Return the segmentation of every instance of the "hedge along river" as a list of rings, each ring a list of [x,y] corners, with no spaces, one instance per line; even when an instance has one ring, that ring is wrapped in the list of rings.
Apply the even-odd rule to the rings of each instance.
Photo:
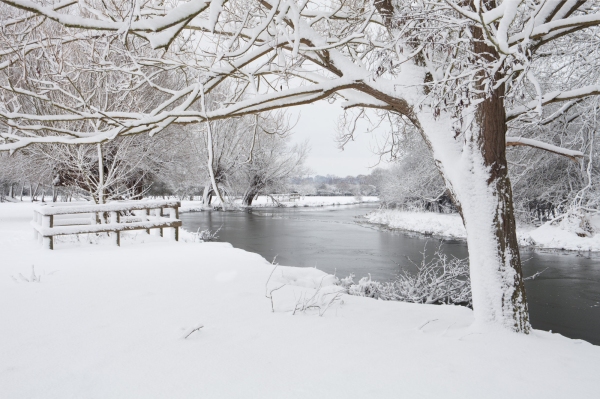
[[[228,242],[235,247],[260,254],[270,261],[276,258],[276,262],[282,265],[305,267],[314,267],[342,278],[355,273],[355,281],[369,274],[374,281],[390,281],[404,269],[415,270],[414,263],[420,263],[425,253],[429,258],[439,247],[443,253],[460,258],[466,258],[468,254],[466,243],[461,241],[439,239],[380,228],[365,224],[361,216],[377,208],[377,204],[310,208],[261,208],[252,210],[220,212],[213,211],[182,214],[183,226],[189,231],[209,229],[213,231],[219,229],[217,241]],[[581,339],[600,345],[600,254],[579,254],[567,252],[522,249],[521,254],[525,276],[531,276],[538,272],[542,272],[538,277],[525,281],[532,326],[537,329],[548,330],[573,338]]]

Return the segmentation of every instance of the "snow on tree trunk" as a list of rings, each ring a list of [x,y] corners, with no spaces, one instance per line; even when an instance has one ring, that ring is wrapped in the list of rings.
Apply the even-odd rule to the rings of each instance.
[[[98,169],[99,173],[97,190],[98,204],[104,204],[105,189],[104,186],[104,170],[103,153],[101,143],[97,143],[98,163]]]
[[[514,331],[528,333],[529,329],[528,313],[513,211],[511,185],[504,167],[494,174],[492,166],[485,164],[486,147],[480,147],[474,142],[466,161],[462,184],[453,185],[453,190],[458,200],[467,233],[467,242],[469,251],[472,286],[473,304],[476,321],[496,323]],[[502,163],[496,160],[495,165]]]
[[[452,124],[450,119],[430,111],[424,111],[399,109],[400,114],[417,116],[416,124],[432,151],[438,167],[459,208],[467,233],[473,301],[476,322],[496,324],[517,332],[529,333],[530,327],[513,211],[511,184],[508,175],[506,156],[506,113],[504,103],[504,84],[486,94],[485,75],[477,76],[482,102],[476,105],[468,105],[464,115],[471,121],[463,123],[463,135],[454,137],[448,129]],[[481,29],[475,26],[472,30],[474,39],[473,52],[491,64],[499,59],[496,49],[486,44]],[[390,1],[376,3],[387,27],[392,28],[391,19],[394,9]],[[502,76],[495,76],[495,82],[499,80]]]
[[[473,304],[476,320],[480,322],[496,322],[513,331],[527,333],[530,329],[529,318],[516,231],[511,186],[506,158],[506,114],[504,101],[505,91],[504,83],[500,85],[482,98],[482,102],[478,104],[470,127],[465,133],[465,143],[462,156],[464,161],[459,184],[452,184],[454,193],[458,200],[462,217],[466,228],[471,270]],[[496,50],[485,43],[482,30],[474,27],[473,36],[477,39],[474,44],[474,52],[490,62],[499,59]],[[495,81],[501,80],[501,75],[497,74]],[[477,88],[485,93],[485,87],[481,86]]]
[[[476,322],[500,325],[512,331],[528,333],[530,328],[513,211],[511,184],[508,175],[504,139],[506,128],[502,103],[502,87],[490,97],[484,100],[471,115],[470,129],[457,139],[450,138],[447,120],[434,120],[421,113],[419,117],[425,137],[430,145],[436,162],[461,214],[467,233],[467,240],[470,262],[473,304]]]

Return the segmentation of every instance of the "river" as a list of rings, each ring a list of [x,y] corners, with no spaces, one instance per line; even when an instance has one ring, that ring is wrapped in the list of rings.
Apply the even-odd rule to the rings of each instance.
[[[218,241],[229,242],[235,247],[260,254],[270,261],[274,259],[281,265],[305,267],[315,267],[342,278],[354,272],[356,280],[370,274],[373,280],[384,281],[392,280],[404,268],[414,268],[413,262],[420,263],[424,252],[429,256],[439,246],[444,253],[461,258],[467,257],[467,247],[463,241],[445,240],[383,229],[366,224],[361,216],[377,208],[376,204],[313,208],[265,208],[248,211],[182,213],[183,227],[189,231],[208,228],[212,231],[220,228]],[[600,346],[600,254],[584,255],[567,252],[522,249],[521,253],[525,277],[544,271],[534,279],[525,281],[532,326],[537,329],[548,330],[573,338],[582,339]]]

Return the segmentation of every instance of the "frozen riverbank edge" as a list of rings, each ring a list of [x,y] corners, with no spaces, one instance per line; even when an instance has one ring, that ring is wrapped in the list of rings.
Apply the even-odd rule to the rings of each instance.
[[[465,307],[425,305],[381,301],[344,294],[319,317],[319,310],[292,313],[297,303],[316,294],[317,303],[327,305],[338,290],[333,277],[313,268],[274,267],[262,257],[222,243],[175,242],[140,232],[123,233],[122,247],[113,246],[107,240],[67,237],[57,239],[55,251],[43,250],[32,238],[30,204],[0,204],[0,398],[71,398],[90,397],[113,398],[449,398],[596,398],[600,388],[600,347],[535,329],[531,335],[524,336],[474,325],[471,311]]]
[[[380,209],[367,214],[364,219],[367,223],[393,229],[417,233],[444,239],[451,239],[466,240],[466,233],[462,220],[458,214],[444,214],[428,212],[414,212],[391,209]],[[545,224],[539,227],[529,226],[518,226],[517,233],[520,246],[538,249],[550,249],[574,251],[600,251],[600,234],[596,234],[591,237],[580,237],[575,232],[567,230],[559,226]],[[599,220],[591,220],[596,224],[600,225]]]
[[[318,207],[344,205],[353,205],[367,203],[377,203],[380,198],[373,196],[364,196],[360,197],[344,196],[304,196],[292,201],[279,201],[279,204],[275,204],[269,197],[264,196],[260,196],[249,206],[243,206],[240,200],[235,201],[233,205],[235,208],[242,209],[267,208],[284,207]],[[180,209],[181,212],[196,212],[205,210],[202,205],[201,201],[188,201],[184,200]],[[218,200],[216,200],[213,204],[219,204]]]

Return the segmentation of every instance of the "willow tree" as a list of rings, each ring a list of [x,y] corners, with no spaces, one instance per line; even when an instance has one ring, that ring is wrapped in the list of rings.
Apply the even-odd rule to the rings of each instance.
[[[371,108],[396,116],[390,119],[417,130],[425,141],[461,214],[467,231],[476,321],[499,324],[510,330],[527,333],[530,329],[513,213],[511,186],[507,173],[506,150],[510,145],[531,146],[577,160],[583,153],[527,137],[507,134],[509,123],[527,119],[529,124],[561,112],[570,102],[599,93],[599,87],[585,75],[578,79],[557,69],[555,74],[540,73],[558,67],[558,60],[565,57],[576,63],[595,62],[596,47],[590,46],[588,55],[578,58],[569,42],[583,31],[595,31],[600,19],[599,7],[594,1],[512,0],[413,0],[205,0],[154,2],[77,2],[70,0],[54,3],[19,0],[1,0],[5,5],[2,15],[1,76],[3,139],[0,149],[13,150],[38,142],[90,143],[138,133],[157,134],[173,123],[203,123],[328,99],[339,99],[342,108],[359,110]],[[132,103],[133,109],[118,109],[97,105],[91,108],[75,77],[78,68],[132,83],[122,87],[133,92],[144,87],[156,93],[158,100],[148,109]],[[49,54],[64,54],[74,40],[94,43],[85,62],[63,63],[56,76],[37,76],[34,90],[21,87],[27,65]],[[221,108],[208,110],[201,106],[204,96],[226,81],[233,89]],[[50,102],[54,111],[41,115],[25,110],[27,101]],[[176,70],[182,78],[176,81],[162,78],[166,70]],[[39,35],[44,25],[55,27],[57,35]],[[93,131],[81,129],[84,122],[95,126]],[[106,58],[117,53],[123,57]]]

